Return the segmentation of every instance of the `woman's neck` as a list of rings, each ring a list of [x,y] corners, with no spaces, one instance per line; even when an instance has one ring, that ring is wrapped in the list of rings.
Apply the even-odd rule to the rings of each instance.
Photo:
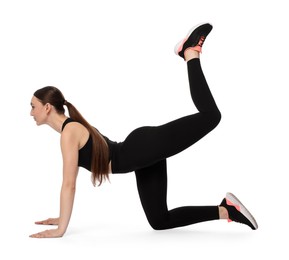
[[[48,125],[52,128],[59,133],[61,133],[62,129],[62,126],[64,122],[68,117],[67,116],[63,114],[59,115],[60,114],[56,114],[52,116],[51,117],[48,121],[47,124]]]

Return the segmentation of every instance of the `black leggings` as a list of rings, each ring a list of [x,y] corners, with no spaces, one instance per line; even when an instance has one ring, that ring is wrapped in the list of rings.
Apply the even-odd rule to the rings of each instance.
[[[159,230],[184,226],[200,222],[219,219],[218,206],[191,206],[176,208],[168,211],[167,202],[167,177],[166,158],[174,155],[186,149],[195,143],[216,127],[222,117],[214,100],[202,71],[199,59],[193,59],[187,62],[189,82],[192,100],[199,112],[156,127],[142,127],[135,130],[128,135],[124,142],[118,144],[117,152],[114,156],[113,167],[113,173],[122,173],[135,171],[138,190],[142,205],[148,220],[152,228]]]

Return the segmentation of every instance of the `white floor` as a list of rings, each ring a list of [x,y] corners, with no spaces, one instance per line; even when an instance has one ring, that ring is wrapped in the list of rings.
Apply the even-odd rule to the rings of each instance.
[[[102,2],[84,0],[80,1],[22,1],[0,1],[0,34],[1,138],[1,157],[2,167],[0,178],[1,259],[15,259],[20,256],[26,259],[78,258],[87,259],[166,259],[213,259],[289,259],[284,237],[288,234],[287,180],[288,170],[288,49],[288,19],[286,1],[241,1],[237,3],[228,0],[214,1],[118,1],[114,0]],[[201,59],[204,72],[223,117],[219,127],[191,148],[168,160],[169,181],[168,202],[170,208],[186,205],[218,205],[227,191],[235,193],[257,219],[259,226],[257,231],[250,230],[247,226],[221,221],[215,221],[167,231],[153,231],[147,223],[139,201],[133,174],[111,176],[111,182],[95,188],[91,185],[89,172],[80,170],[73,214],[68,231],[62,239],[30,239],[29,235],[47,228],[34,225],[34,221],[57,216],[59,208],[59,190],[61,183],[61,155],[59,147],[59,135],[46,126],[36,127],[30,115],[30,100],[35,90],[46,85],[55,85],[62,90],[67,100],[74,104],[89,121],[112,140],[122,141],[130,131],[139,126],[161,124],[196,111],[190,99],[185,63],[173,53],[174,46],[194,25],[204,21],[212,22],[214,29],[205,42]]]

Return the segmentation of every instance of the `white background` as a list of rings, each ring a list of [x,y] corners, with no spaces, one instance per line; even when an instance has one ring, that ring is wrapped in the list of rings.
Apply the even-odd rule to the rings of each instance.
[[[212,1],[135,1],[124,0],[91,1],[31,0],[21,1],[9,0],[0,2],[1,169],[0,177],[1,229],[0,259],[14,259],[18,256],[28,259],[57,259],[61,257],[79,259],[164,259],[259,259],[266,257],[273,259],[289,259],[286,239],[288,232],[288,182],[284,180],[288,174],[288,45],[288,9],[285,1],[232,1],[226,0]],[[139,126],[161,124],[196,111],[192,104],[189,93],[186,64],[172,52],[175,45],[195,24],[209,21],[215,26],[205,43],[201,59],[204,72],[223,117],[219,126],[205,138],[184,152],[168,160],[168,203],[170,208],[185,205],[218,205],[227,191],[234,192],[251,211],[258,221],[259,230],[253,232],[246,226],[224,221],[214,221],[172,230],[158,232],[151,229],[147,222],[139,201],[133,173],[111,176],[111,182],[96,188],[91,185],[89,172],[80,169],[74,210],[68,231],[62,239],[30,239],[29,235],[48,228],[34,225],[34,221],[58,216],[62,168],[58,134],[46,126],[37,127],[30,115],[30,100],[35,90],[47,85],[54,85],[61,89],[66,99],[75,105],[86,118],[104,134],[113,140],[122,141],[130,131]]]

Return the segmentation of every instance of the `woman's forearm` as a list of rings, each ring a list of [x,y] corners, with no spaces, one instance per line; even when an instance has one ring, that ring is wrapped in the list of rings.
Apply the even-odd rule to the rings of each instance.
[[[60,197],[60,212],[58,228],[60,232],[64,234],[65,233],[69,223],[72,212],[75,194],[75,188],[74,186],[66,185],[62,185]]]

